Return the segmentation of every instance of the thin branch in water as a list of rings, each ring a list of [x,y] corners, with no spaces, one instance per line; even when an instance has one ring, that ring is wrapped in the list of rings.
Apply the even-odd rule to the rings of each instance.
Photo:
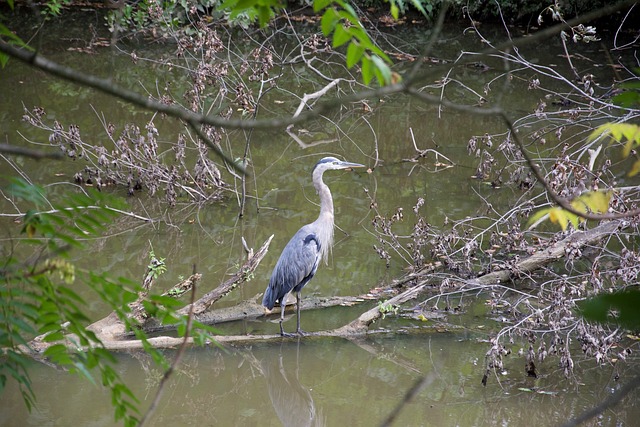
[[[628,394],[640,386],[640,376],[636,376],[635,378],[599,404],[591,409],[583,413],[579,416],[565,423],[560,427],[575,427],[593,418],[607,410],[617,405]]]
[[[382,427],[386,427],[391,426],[403,408],[415,398],[425,386],[429,378],[429,375],[425,375],[415,383],[405,394],[403,398],[396,406],[384,421],[379,425]]]

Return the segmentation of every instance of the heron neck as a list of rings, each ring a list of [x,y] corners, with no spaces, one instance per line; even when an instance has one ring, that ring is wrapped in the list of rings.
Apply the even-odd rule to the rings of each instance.
[[[314,179],[314,185],[320,199],[320,214],[318,219],[323,218],[330,218],[333,225],[334,207],[332,197],[329,187],[323,182],[321,173],[318,179]]]
[[[314,185],[319,196],[320,200],[320,213],[316,222],[319,226],[318,228],[321,232],[320,238],[321,244],[321,257],[327,264],[328,258],[328,254],[331,248],[333,242],[334,220],[334,208],[331,193],[329,188],[322,180],[322,173],[318,177],[314,177]]]

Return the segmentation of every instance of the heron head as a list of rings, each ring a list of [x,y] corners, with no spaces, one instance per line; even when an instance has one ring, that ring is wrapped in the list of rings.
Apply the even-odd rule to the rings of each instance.
[[[323,172],[327,170],[332,170],[347,169],[359,167],[364,167],[364,165],[340,160],[334,157],[324,157],[316,164],[314,168],[314,173],[317,169]]]

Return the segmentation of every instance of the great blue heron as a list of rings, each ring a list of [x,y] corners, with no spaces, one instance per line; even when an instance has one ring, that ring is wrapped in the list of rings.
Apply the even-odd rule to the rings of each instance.
[[[281,309],[280,324],[280,332],[282,336],[291,336],[295,334],[285,334],[283,327],[284,315],[287,299],[292,292],[296,292],[296,307],[297,325],[296,332],[299,336],[305,334],[300,328],[300,310],[301,290],[314,276],[321,260],[327,261],[329,251],[333,241],[334,227],[334,212],[332,196],[329,187],[323,182],[322,178],[325,171],[332,170],[346,169],[365,166],[360,164],[342,161],[334,157],[324,157],[315,166],[312,173],[312,180],[315,188],[320,198],[320,214],[315,221],[302,227],[286,245],[273,271],[268,285],[264,295],[262,304],[270,311],[278,300]]]

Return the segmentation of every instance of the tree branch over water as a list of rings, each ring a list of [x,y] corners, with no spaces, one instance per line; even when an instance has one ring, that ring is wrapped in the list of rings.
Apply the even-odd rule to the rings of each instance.
[[[176,105],[164,104],[117,85],[110,79],[102,79],[96,76],[86,74],[72,68],[64,66],[48,59],[39,53],[16,47],[0,39],[0,51],[12,57],[55,76],[102,92],[121,99],[142,108],[162,113],[189,123],[205,124],[230,129],[275,129],[297,124],[319,116],[343,105],[369,98],[389,95],[404,92],[414,94],[419,93],[411,87],[422,79],[415,68],[407,81],[378,88],[366,90],[347,96],[316,104],[312,111],[289,117],[266,119],[227,119],[217,116],[196,113]],[[511,48],[534,44],[559,33],[568,26],[573,26],[606,16],[634,5],[635,0],[624,0],[562,23],[537,32],[533,35],[498,44],[479,53],[481,55]],[[431,97],[422,95],[422,100],[438,104],[444,101],[436,97]],[[218,147],[209,145],[212,149],[226,160],[232,162]],[[467,107],[477,113],[493,114],[478,108]],[[462,65],[471,62],[470,58],[457,64]],[[446,106],[455,107],[454,102]]]
[[[192,128],[199,138],[229,166],[236,167],[238,163],[232,160],[204,130],[210,130],[205,125],[233,129],[275,129],[306,121],[349,103],[396,94],[406,95],[426,104],[442,106],[447,109],[479,116],[500,118],[507,129],[507,140],[513,140],[523,153],[525,161],[518,157],[517,164],[529,168],[544,187],[550,198],[567,210],[583,217],[597,220],[619,218],[638,213],[593,215],[589,213],[575,211],[569,202],[559,196],[563,192],[554,192],[554,187],[545,180],[544,165],[539,168],[516,133],[521,128],[507,115],[513,112],[500,106],[500,97],[495,97],[493,106],[472,106],[447,100],[444,95],[450,95],[447,85],[448,78],[438,83],[442,96],[434,96],[427,93],[428,87],[423,88],[417,87],[432,74],[442,71],[443,66],[427,69],[421,65],[438,37],[443,21],[442,15],[427,46],[426,50],[407,74],[404,81],[384,87],[355,92],[350,95],[319,102],[303,114],[299,114],[310,100],[330,97],[329,90],[335,87],[341,79],[336,79],[319,90],[304,97],[291,117],[277,117],[273,119],[255,119],[260,101],[248,103],[242,114],[253,111],[252,120],[227,119],[216,114],[195,113],[206,103],[196,104],[188,109],[176,104],[163,103],[120,86],[110,80],[84,74],[51,61],[39,54],[19,49],[0,40],[0,50],[30,65],[60,78],[89,87],[118,98],[141,108],[162,113],[180,120]],[[617,230],[630,226],[625,221],[611,221],[586,232],[577,232],[555,244],[540,250],[541,242],[527,247],[526,255],[532,255],[522,260],[509,254],[496,257],[498,264],[493,264],[493,256],[486,265],[481,265],[482,274],[475,274],[481,269],[475,265],[456,270],[456,261],[447,266],[457,274],[450,278],[454,288],[450,293],[442,291],[436,296],[430,295],[421,305],[441,296],[473,291],[501,291],[508,288],[503,284],[525,277],[531,272],[563,257],[570,263],[582,254],[570,259],[570,253],[600,239],[616,234]],[[517,39],[494,45],[488,41],[478,32],[478,36],[491,47],[479,53],[462,53],[450,68],[450,72],[456,71],[482,54],[504,60],[506,71],[499,77],[511,77],[508,70],[510,63],[523,63],[527,69],[543,69],[534,67],[517,54],[517,48],[530,44],[559,33],[561,29],[605,15],[629,6],[635,2],[623,1],[559,25],[540,31],[530,37]],[[92,325],[107,350],[142,348],[146,343],[159,348],[180,346],[180,356],[187,344],[192,344],[195,340],[187,338],[156,337],[144,342],[130,339],[125,330],[112,327],[119,321],[112,315]],[[224,319],[223,315],[216,317],[221,311],[211,309],[213,303],[250,278],[250,273],[256,268],[268,245],[270,241],[248,267],[242,268],[228,281],[207,294],[198,303],[193,301],[178,313],[188,315],[187,331],[191,330],[191,321],[202,321],[206,315],[211,314],[211,319]],[[379,305],[363,311],[356,319],[338,328],[317,332],[311,335],[310,339],[321,339],[325,337],[340,337],[353,338],[386,331],[375,330],[372,326],[384,315]],[[395,307],[415,299],[420,295],[429,291],[439,292],[435,277],[415,274],[409,282],[411,286],[384,303]],[[260,304],[234,306],[225,313],[227,319],[260,319],[263,314]],[[218,336],[218,343],[237,344],[264,341],[280,342],[282,338],[278,335]],[[611,106],[607,98],[596,98],[572,81],[561,80],[570,87],[575,98],[585,97],[578,102],[593,102],[602,111]],[[465,245],[446,252],[447,258],[467,249],[467,242],[483,246],[482,238],[492,232],[488,226],[479,235],[481,239],[458,240],[452,247],[462,241]],[[323,307],[345,303],[346,299],[321,300],[318,306]],[[528,290],[513,289],[508,291],[522,293],[524,300],[537,298]],[[464,89],[483,100],[479,90],[473,90],[463,82],[459,82]],[[530,318],[525,314],[511,327],[516,328]],[[346,303],[360,302],[363,298],[354,297]],[[566,299],[574,304],[577,299],[574,295]],[[48,345],[35,341],[33,347]],[[552,77],[560,80],[560,76],[550,73]],[[446,288],[444,281],[439,281],[442,288]],[[504,214],[499,220],[506,223]],[[422,386],[418,382],[415,392]],[[202,148],[205,158],[207,150]],[[423,332],[427,328],[417,328]],[[165,376],[170,375],[172,367]],[[496,340],[500,339],[501,331]]]
[[[2,143],[0,146],[0,153],[23,156],[32,158],[37,160],[48,159],[60,160],[65,157],[62,153],[56,152],[48,152],[37,150],[33,150],[28,148],[7,144]]]

